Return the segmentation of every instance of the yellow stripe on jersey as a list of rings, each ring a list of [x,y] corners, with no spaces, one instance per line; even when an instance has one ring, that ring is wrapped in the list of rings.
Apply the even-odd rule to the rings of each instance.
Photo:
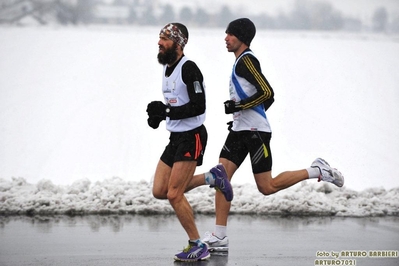
[[[242,58],[243,62],[250,72],[253,75],[263,91],[264,91],[264,94],[260,97],[251,102],[246,103],[248,104],[242,105],[242,109],[246,109],[254,107],[262,103],[272,96],[272,91],[271,89],[264,78],[263,78],[261,73],[256,69],[249,57],[250,56],[243,56]]]

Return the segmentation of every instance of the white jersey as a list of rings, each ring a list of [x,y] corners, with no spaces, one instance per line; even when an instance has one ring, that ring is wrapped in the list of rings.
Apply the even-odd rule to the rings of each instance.
[[[233,124],[232,131],[242,131],[247,130],[254,131],[271,132],[271,128],[265,112],[263,103],[252,108],[241,110],[233,114]],[[236,102],[249,97],[256,93],[256,87],[243,78],[238,76],[235,71],[237,63],[243,55],[249,54],[253,55],[254,54],[250,51],[243,53],[236,61],[234,65],[230,81],[230,99]]]
[[[182,66],[188,60],[185,55],[175,68],[170,76],[166,78],[165,74],[167,67],[166,65],[164,66],[162,86],[163,96],[164,94],[165,103],[171,106],[181,106],[188,103],[190,101],[186,85],[182,79]],[[201,114],[201,115],[193,117],[176,120],[172,120],[168,117],[166,117],[166,129],[172,132],[183,132],[191,130],[196,128],[200,126],[204,123],[205,119],[205,113]],[[205,87],[204,83],[203,85],[204,89]]]

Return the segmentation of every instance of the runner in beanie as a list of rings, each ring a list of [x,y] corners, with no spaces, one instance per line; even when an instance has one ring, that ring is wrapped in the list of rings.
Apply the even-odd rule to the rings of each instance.
[[[154,101],[148,104],[147,109],[149,126],[156,129],[162,121],[166,119],[166,128],[170,133],[169,143],[160,158],[155,172],[152,192],[155,198],[168,200],[172,206],[181,224],[187,233],[189,240],[188,246],[182,252],[175,255],[174,259],[178,261],[196,261],[209,259],[210,255],[207,246],[201,240],[195,223],[193,211],[183,192],[190,190],[187,185],[191,182],[196,167],[202,164],[203,157],[207,141],[207,131],[203,124],[205,119],[205,88],[202,73],[195,63],[184,55],[183,50],[188,41],[188,29],[181,23],[169,23],[160,30],[158,45],[159,47],[158,62],[163,65],[162,90],[165,101]],[[225,196],[227,201],[231,201],[233,197],[231,186],[226,177],[221,174],[224,166],[216,166],[210,170],[212,177],[212,186],[220,190]]]
[[[310,179],[316,179],[330,182],[339,187],[343,186],[344,178],[338,170],[331,168],[327,162],[318,157],[308,168],[300,170],[283,172],[272,179],[272,153],[270,148],[271,130],[266,111],[273,102],[274,92],[268,81],[262,73],[259,61],[249,47],[256,33],[255,25],[247,18],[241,18],[228,23],[225,40],[228,52],[234,53],[236,59],[234,64],[230,82],[230,99],[224,103],[225,113],[233,115],[233,121],[230,126],[228,135],[219,157],[219,161],[225,168],[225,176],[229,181],[249,153],[253,173],[258,190],[265,195],[270,195],[304,180]],[[213,234],[207,233],[203,241],[207,243],[210,251],[228,251],[229,241],[227,235],[227,220],[231,204],[225,200],[221,193],[217,192],[215,196],[216,225]],[[192,183],[199,182],[204,178],[211,177],[211,173],[194,176]]]

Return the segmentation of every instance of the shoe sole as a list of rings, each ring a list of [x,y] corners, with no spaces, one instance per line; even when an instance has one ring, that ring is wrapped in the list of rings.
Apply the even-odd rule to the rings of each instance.
[[[228,252],[229,248],[230,247],[208,247],[208,251],[212,253],[222,252],[224,253]]]
[[[229,253],[228,252],[228,251],[223,252],[219,251],[214,251],[216,252],[211,252],[211,257],[227,257]]]
[[[188,260],[180,259],[175,257],[174,260],[178,262],[191,262],[204,261],[210,259],[211,255],[210,252],[208,255],[202,258],[194,260],[192,260],[186,259]]]
[[[335,169],[334,168],[332,172],[335,179],[335,180],[339,180],[340,181],[339,183],[335,182],[332,183],[339,187],[343,187],[343,186],[345,182],[344,176],[339,172]]]

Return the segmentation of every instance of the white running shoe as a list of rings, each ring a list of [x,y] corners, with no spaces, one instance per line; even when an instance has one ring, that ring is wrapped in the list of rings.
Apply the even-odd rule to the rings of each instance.
[[[226,236],[222,239],[219,238],[212,233],[206,231],[204,239],[202,239],[203,242],[207,244],[209,252],[228,252],[229,246],[228,248],[229,242],[228,237]]]
[[[330,167],[330,165],[324,160],[320,158],[318,158],[312,163],[311,167],[315,168],[317,167],[318,168],[320,172],[319,181],[323,181],[330,182],[334,184],[339,187],[342,187],[344,184],[344,177],[341,172],[334,168]]]

